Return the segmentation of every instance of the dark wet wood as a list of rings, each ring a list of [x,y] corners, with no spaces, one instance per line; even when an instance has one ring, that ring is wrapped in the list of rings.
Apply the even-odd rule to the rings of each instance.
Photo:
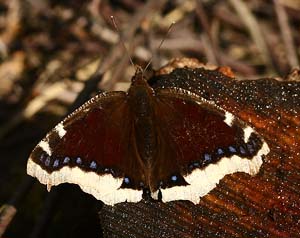
[[[183,88],[192,89],[206,98],[215,101],[220,105],[249,123],[264,137],[270,147],[271,151],[264,160],[264,163],[258,175],[253,177],[243,173],[228,175],[220,181],[219,185],[207,195],[201,199],[200,204],[194,205],[187,201],[179,201],[167,203],[154,202],[122,203],[115,206],[104,206],[100,213],[100,218],[105,237],[137,237],[141,238],[148,237],[298,237],[300,233],[300,99],[300,87],[299,72],[295,71],[284,79],[265,79],[240,81],[232,78],[232,73],[224,68],[216,68],[215,72],[202,69],[195,69],[195,74],[201,72],[203,76],[202,83],[196,85],[177,79],[184,77],[184,71],[178,69],[173,71],[173,75],[169,82],[161,81],[165,77],[162,73],[166,72],[167,67],[159,72],[150,82],[155,87],[179,85]],[[178,62],[175,61],[168,66],[171,71],[173,66],[178,67]],[[197,67],[197,62],[193,62],[194,67]],[[226,76],[220,72],[225,72]]]

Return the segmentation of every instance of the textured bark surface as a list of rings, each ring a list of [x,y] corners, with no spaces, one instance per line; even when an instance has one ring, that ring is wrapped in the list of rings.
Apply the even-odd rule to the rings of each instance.
[[[176,69],[167,77],[164,73],[172,71],[173,67],[183,67],[174,60],[168,67],[161,70],[149,81],[155,87],[171,87],[175,86],[191,90],[207,99],[215,101],[219,105],[253,126],[267,142],[271,151],[266,157],[258,175],[253,177],[243,173],[238,173],[225,176],[216,187],[207,195],[203,197],[197,206],[187,201],[179,201],[167,203],[154,202],[122,203],[115,206],[104,206],[100,213],[100,218],[105,237],[245,237],[299,237],[300,231],[300,79],[300,73],[296,70],[284,79],[237,80],[232,78],[232,74],[227,68],[221,68],[214,70],[207,70],[203,68],[193,69],[197,81],[186,80],[191,74],[186,75],[186,70]]]

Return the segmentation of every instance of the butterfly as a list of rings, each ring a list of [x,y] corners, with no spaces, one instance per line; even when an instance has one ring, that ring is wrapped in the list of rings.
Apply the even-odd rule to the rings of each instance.
[[[62,183],[69,183],[78,184],[82,190],[92,195],[106,204],[113,205],[122,202],[137,202],[143,199],[143,194],[147,193],[152,198],[167,202],[177,200],[188,200],[196,204],[215,187],[225,175],[237,172],[243,172],[252,175],[257,174],[263,162],[263,157],[269,153],[269,147],[260,135],[250,126],[245,122],[223,108],[214,101],[206,99],[199,94],[175,84],[161,87],[152,87],[145,77],[142,69],[138,67],[127,92],[120,91],[106,92],[98,94],[68,116],[46,135],[32,151],[27,164],[27,172],[49,188]],[[205,75],[197,73],[197,63],[191,67],[183,62],[181,69],[185,76],[178,80],[200,82]],[[177,77],[170,72],[165,72],[162,80],[166,80],[171,77]]]

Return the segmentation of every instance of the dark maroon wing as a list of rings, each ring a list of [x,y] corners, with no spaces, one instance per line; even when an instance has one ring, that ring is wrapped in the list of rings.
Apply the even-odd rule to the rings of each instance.
[[[122,198],[113,198],[118,195],[115,190],[126,186],[135,189],[141,189],[139,184],[143,181],[142,168],[136,153],[134,139],[132,135],[133,131],[132,119],[129,112],[126,93],[122,92],[113,92],[98,95],[78,109],[59,124],[36,146],[31,155],[28,164],[28,173],[36,177],[43,183],[54,185],[65,182],[75,183],[81,186],[85,190],[102,200],[106,201],[103,194],[108,194],[108,203],[112,204],[116,201],[123,200],[136,200],[138,199],[129,197],[137,194],[129,195],[128,199],[125,193],[121,188],[120,190]],[[108,190],[110,185],[112,191]]]
[[[256,155],[263,145],[263,141],[255,132],[252,128],[248,127],[228,112],[226,112],[212,103],[188,91],[177,89],[156,89],[155,116],[159,141],[157,157],[153,166],[152,186],[154,190],[159,188],[163,189],[170,188],[177,186],[186,186],[190,185],[191,181],[187,179],[195,170],[204,171],[210,164],[220,164],[221,159],[236,157],[250,160]],[[245,168],[239,169],[235,163],[234,169],[226,168],[229,171],[240,171]],[[226,169],[220,168],[221,174]]]

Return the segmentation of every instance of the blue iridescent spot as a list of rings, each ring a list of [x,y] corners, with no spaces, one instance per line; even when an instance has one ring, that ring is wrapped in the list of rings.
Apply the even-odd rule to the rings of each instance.
[[[70,162],[70,158],[69,157],[65,157],[63,163],[64,164],[66,164]]]
[[[217,151],[218,155],[220,155],[224,154],[224,152],[220,147]]]
[[[235,153],[237,152],[235,148],[232,146],[230,146],[228,147],[230,152]]]
[[[42,163],[45,159],[46,157],[46,155],[45,154],[42,154],[39,159]]]
[[[247,147],[250,153],[253,153],[255,151],[252,144],[247,143]]]
[[[97,165],[95,161],[92,161],[90,164],[90,168],[95,169],[97,168]]]
[[[198,162],[194,162],[193,165],[195,167],[199,167],[200,165],[200,163]]]
[[[140,187],[144,187],[144,183],[142,182],[140,182],[139,185]]]
[[[127,184],[131,183],[130,182],[130,179],[127,177],[124,178],[124,183]]]
[[[204,155],[204,162],[209,162],[211,159],[211,155],[206,153]]]
[[[77,164],[81,164],[82,162],[81,158],[79,157],[77,157],[76,162]]]
[[[178,178],[176,175],[172,175],[174,176],[171,176],[171,180],[174,182],[176,182]]]
[[[241,146],[239,147],[241,154],[246,154],[246,152],[244,148],[244,147]]]
[[[49,156],[48,156],[45,161],[45,165],[48,166],[49,166],[51,161]]]
[[[53,167],[58,167],[59,165],[59,160],[57,158],[54,162]]]

